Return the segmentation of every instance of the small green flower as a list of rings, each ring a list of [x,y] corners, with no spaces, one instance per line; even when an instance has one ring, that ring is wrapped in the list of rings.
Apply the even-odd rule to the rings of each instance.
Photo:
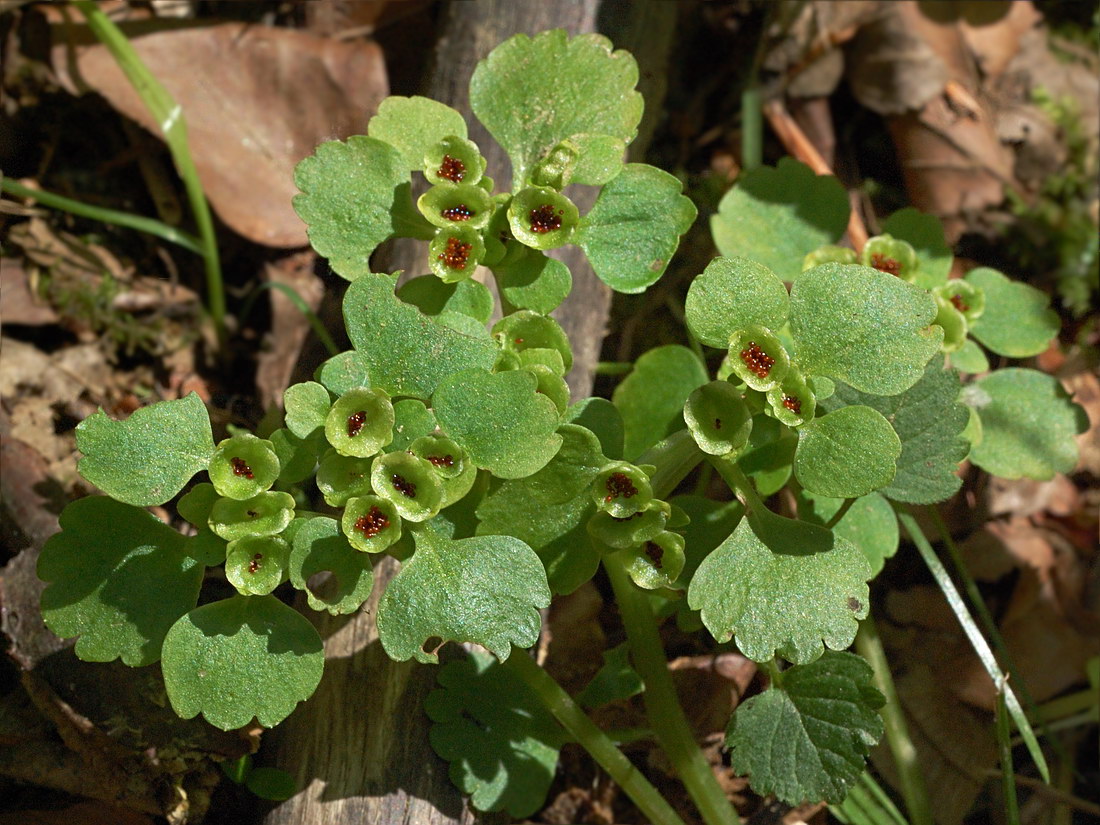
[[[653,590],[664,587],[671,587],[682,572],[685,562],[684,548],[685,544],[683,537],[676,533],[665,531],[647,541],[625,551],[625,566],[634,583],[644,589]]]
[[[753,325],[738,331],[731,336],[728,360],[732,372],[750,388],[758,391],[765,392],[778,385],[789,369],[790,361],[788,354],[776,335],[765,327]]]
[[[747,445],[752,426],[751,413],[741,393],[727,381],[714,381],[696,389],[687,400],[684,409],[684,419],[693,438],[701,450],[709,455],[728,456],[741,450]]]
[[[569,405],[570,393],[568,386],[562,377],[561,377],[549,367],[542,364],[533,364],[522,367],[535,375],[538,381],[536,392],[540,393],[549,398],[557,407],[559,414],[563,414]]]
[[[391,501],[376,495],[366,495],[349,499],[341,518],[341,528],[351,546],[362,552],[375,553],[384,551],[400,539],[402,535],[402,524],[397,509]]]
[[[418,198],[417,206],[422,215],[435,226],[446,229],[456,226],[465,226],[480,230],[487,226],[492,216],[493,202],[489,194],[479,186],[464,184],[448,184],[434,186]]]
[[[291,545],[278,536],[248,536],[228,543],[225,565],[226,579],[243,595],[267,595],[286,579]]]
[[[671,512],[671,506],[666,502],[654,499],[643,509],[630,516],[617,518],[604,511],[597,511],[588,522],[587,530],[593,538],[613,549],[624,549],[635,546],[656,536],[664,530]]]
[[[330,448],[321,459],[316,474],[316,483],[327,504],[334,507],[344,506],[350,498],[371,493],[370,471],[373,459],[342,455]]]
[[[485,246],[480,234],[471,227],[457,225],[439,230],[429,246],[429,265],[433,273],[446,283],[454,283],[464,280],[472,275],[485,254]]]
[[[426,460],[442,479],[453,479],[462,475],[469,463],[465,449],[451,439],[444,436],[428,435],[416,439],[409,445],[408,452],[419,458]]]
[[[395,414],[388,395],[380,390],[365,388],[356,388],[348,391],[333,403],[325,422],[325,436],[331,446],[340,454],[364,458],[372,456],[392,441]]]
[[[246,433],[223,440],[217,447],[209,463],[208,471],[212,484],[219,495],[238,500],[248,499],[270,488],[280,473],[280,463],[271,442]]]
[[[953,279],[942,285],[935,287],[932,291],[938,300],[943,300],[948,302],[961,313],[970,325],[984,313],[985,303],[984,289],[963,279]]]
[[[295,500],[288,492],[263,492],[247,500],[222,498],[215,502],[208,522],[211,529],[219,536],[229,542],[249,536],[267,536],[279,534],[289,525],[294,516]]]
[[[468,139],[456,136],[447,136],[437,143],[425,154],[423,172],[430,183],[438,185],[457,184],[476,185],[481,180],[486,164],[485,158],[481,155],[476,144]]]
[[[934,292],[933,296],[937,302],[938,311],[933,323],[942,327],[944,331],[944,339],[941,345],[941,350],[946,353],[954,352],[962,348],[967,339],[969,327],[966,316],[961,312],[951,300]]]
[[[825,245],[807,254],[803,260],[802,271],[827,263],[854,264],[858,263],[858,257],[853,249],[832,245]]]
[[[561,354],[564,369],[567,373],[572,366],[573,358],[568,337],[558,323],[550,317],[528,310],[522,310],[507,315],[492,327],[492,335],[504,351],[517,353],[534,348],[554,348]]]
[[[767,398],[774,416],[780,421],[790,427],[799,427],[813,419],[816,408],[816,396],[799,370],[792,365],[781,383],[767,392]]]
[[[624,518],[632,516],[646,507],[653,499],[653,493],[648,475],[640,468],[632,464],[620,461],[611,463],[602,468],[592,484],[592,496],[597,508],[617,518]]]
[[[513,197],[508,208],[508,218],[513,236],[522,243],[535,249],[546,250],[562,246],[569,242],[579,223],[579,212],[571,200],[553,189],[535,186],[522,190]]]
[[[862,251],[859,261],[863,264],[911,282],[915,279],[919,263],[915,250],[908,242],[893,238],[889,233],[869,238]]]
[[[371,475],[372,487],[375,493],[391,502],[403,519],[413,522],[422,522],[437,515],[442,506],[443,488],[440,476],[430,462],[409,452],[397,451],[381,456],[375,460]]]

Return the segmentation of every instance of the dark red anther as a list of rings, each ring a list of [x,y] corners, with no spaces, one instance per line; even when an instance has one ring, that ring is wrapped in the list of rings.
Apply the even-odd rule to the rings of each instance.
[[[951,304],[961,313],[966,313],[969,309],[969,307],[958,293],[950,297]]]
[[[393,488],[408,498],[415,498],[416,494],[416,485],[409,481],[399,474],[395,473],[390,475]]]
[[[382,510],[376,506],[372,506],[368,512],[357,519],[354,525],[355,529],[361,531],[368,540],[388,528],[390,524],[389,519]]]
[[[659,545],[651,541],[645,543],[645,552],[647,556],[652,562],[655,568],[662,569],[662,561],[664,550]]]
[[[469,254],[472,248],[471,244],[462,242],[461,240],[455,237],[449,237],[447,243],[445,250],[437,256],[448,268],[456,270],[464,270],[469,260]]]
[[[880,253],[872,253],[872,265],[874,268],[894,276],[899,276],[901,267],[900,262],[895,259]]]
[[[261,553],[256,553],[249,562],[248,571],[251,574],[255,574],[261,565],[260,563],[263,557]]]
[[[714,421],[714,426],[716,430],[720,430],[722,426],[722,423],[720,419],[716,418]]]
[[[426,460],[435,466],[444,466],[449,468],[454,466],[454,460],[452,455],[447,454],[442,456],[426,456]]]
[[[442,159],[441,165],[437,172],[437,176],[455,183],[460,183],[465,177],[466,166],[462,161],[447,154],[445,154]]]
[[[347,422],[347,431],[348,437],[356,437],[364,425],[367,416],[366,412],[361,410],[348,417]]]
[[[238,457],[231,457],[230,462],[234,474],[239,477],[245,477],[250,480],[254,479],[254,473],[248,464],[242,459]]]
[[[445,219],[458,222],[466,221],[473,217],[476,213],[463,203],[459,205],[442,210],[441,214]]]
[[[554,206],[550,204],[545,204],[530,211],[528,217],[531,232],[538,234],[545,234],[560,229],[562,225],[562,210],[555,211]]]
[[[621,472],[611,473],[606,482],[606,489],[608,494],[605,498],[605,502],[609,503],[616,498],[630,498],[637,494],[638,490],[628,476]]]
[[[740,351],[740,357],[743,362],[748,368],[750,372],[763,379],[767,378],[773,365],[776,361],[760,348],[754,341],[750,341],[746,349]]]
[[[784,407],[796,415],[800,415],[801,411],[801,402],[797,397],[793,397],[785,394],[782,401]]]

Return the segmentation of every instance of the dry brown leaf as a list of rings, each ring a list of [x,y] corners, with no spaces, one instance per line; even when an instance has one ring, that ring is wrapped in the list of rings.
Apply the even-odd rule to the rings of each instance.
[[[1030,479],[1009,480],[994,476],[990,477],[984,492],[987,501],[986,505],[990,516],[997,516],[1009,514],[1024,517],[1045,511],[1058,516],[1065,516],[1075,512],[1079,504],[1078,488],[1064,475],[1058,474],[1048,481],[1038,481]]]
[[[122,26],[141,58],[179,104],[186,119],[192,154],[208,197],[221,218],[236,231],[252,241],[276,247],[294,247],[307,245],[305,226],[292,209],[294,165],[324,140],[365,132],[368,117],[389,90],[381,50],[371,41],[336,41],[297,31],[237,23],[182,27],[162,21]],[[53,26],[54,64],[64,85],[73,93],[90,89],[101,93],[116,109],[159,136],[159,127],[106,48],[92,42],[86,28],[62,23]],[[75,62],[68,52],[70,41],[74,43]]]
[[[58,316],[50,305],[33,292],[30,286],[28,273],[19,260],[7,256],[0,260],[0,323],[34,326],[54,324],[58,322]]]
[[[984,75],[991,78],[1001,74],[1019,51],[1021,38],[1042,21],[1042,16],[1029,0],[1017,0],[1007,4],[1007,12],[995,20],[984,21],[962,15],[959,24],[965,42]]]
[[[1093,371],[1083,371],[1062,378],[1063,384],[1072,395],[1075,402],[1084,408],[1089,421],[1089,429],[1076,437],[1080,454],[1076,472],[1087,472],[1096,477],[1100,477],[1100,379]]]

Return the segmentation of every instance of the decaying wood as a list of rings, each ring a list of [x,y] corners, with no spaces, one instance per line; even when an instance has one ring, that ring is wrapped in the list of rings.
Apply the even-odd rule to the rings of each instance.
[[[376,588],[365,608],[353,617],[312,616],[326,642],[326,673],[316,694],[269,736],[275,745],[272,762],[294,774],[302,791],[267,815],[264,825],[343,825],[354,822],[427,825],[456,822],[499,821],[500,817],[477,815],[468,808],[447,776],[447,765],[430,750],[423,698],[435,686],[435,668],[388,660],[378,640],[374,619],[380,593],[397,568],[391,559],[375,568]],[[470,115],[467,83],[476,63],[504,39],[518,32],[533,34],[549,28],[563,28],[574,34],[600,29],[609,33],[617,47],[631,48],[639,58],[666,59],[676,10],[646,1],[614,4],[616,13],[606,20],[597,0],[569,3],[537,4],[492,0],[452,4],[444,12],[424,93],[464,112],[470,124],[470,135],[487,157],[489,174],[501,182],[511,179],[505,154]],[[589,393],[610,306],[610,291],[594,275],[579,249],[571,247],[560,255],[573,272],[574,292],[555,315],[573,341],[575,365],[568,382],[575,398]],[[423,270],[423,247],[398,245],[385,266],[375,262],[378,271]],[[647,106],[659,109],[650,89]],[[578,203],[583,213],[591,203]]]

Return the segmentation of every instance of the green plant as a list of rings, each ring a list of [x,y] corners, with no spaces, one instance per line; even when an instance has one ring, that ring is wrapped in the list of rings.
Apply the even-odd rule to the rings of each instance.
[[[563,378],[573,362],[570,341],[549,314],[570,292],[570,272],[542,251],[569,242],[584,248],[598,276],[619,292],[640,292],[658,279],[696,213],[673,177],[651,167],[620,160],[642,113],[634,61],[599,37],[554,32],[506,40],[477,68],[470,84],[473,110],[513,160],[513,194],[498,194],[458,112],[424,98],[388,98],[360,137],[324,144],[298,167],[299,209],[315,246],[349,282],[343,308],[352,348],[285,393],[285,426],[262,438],[242,433],[215,445],[206,411],[196,396],[151,405],[119,423],[98,412],[77,427],[81,473],[108,494],[71,503],[40,558],[45,621],[87,660],[161,665],[175,711],[226,728],[279,722],[316,689],[323,667],[322,642],[310,623],[275,595],[286,581],[317,610],[351,614],[372,592],[372,565],[385,553],[402,562],[379,601],[377,623],[382,646],[393,659],[433,662],[445,641],[474,642],[487,650],[444,665],[425,709],[434,722],[433,745],[477,807],[525,816],[540,808],[562,743],[580,742],[654,823],[680,823],[678,815],[558,684],[523,650],[538,640],[540,609],[589,580],[603,565],[626,627],[630,653],[612,656],[581,699],[587,704],[643,693],[651,728],[708,824],[738,821],[695,741],[675,692],[658,633],[658,617],[674,616],[762,663],[771,687],[738,707],[727,733],[733,764],[761,794],[840,802],[854,782],[866,801],[882,793],[864,771],[865,755],[883,731],[871,665],[846,650],[869,609],[869,581],[898,546],[897,506],[935,503],[958,491],[957,464],[967,457],[1004,475],[1045,477],[1074,464],[1077,411],[1053,379],[1025,369],[993,373],[963,389],[956,371],[944,368],[945,328],[937,322],[946,301],[980,342],[1009,356],[1038,352],[1058,332],[1035,292],[986,270],[958,294],[986,311],[972,323],[946,284],[951,255],[932,220],[909,212],[894,217],[868,259],[913,283],[829,250],[847,222],[847,200],[838,184],[791,162],[755,170],[725,198],[713,226],[723,251],[690,286],[684,315],[695,340],[727,354],[713,381],[707,364],[689,347],[663,346],[643,355],[609,400],[591,397],[570,405]],[[430,240],[432,274],[398,284],[368,267],[375,246],[394,235]],[[705,461],[727,482],[735,502],[674,495],[680,481]],[[176,502],[194,534],[185,537],[140,508],[170,502],[203,470],[210,475]],[[222,566],[239,595],[198,605],[204,568]],[[603,187],[593,208],[582,217],[562,190],[570,181]],[[471,274],[473,260],[491,268],[504,317],[487,329],[494,298]],[[798,502],[798,514],[773,513],[764,499],[787,486]],[[433,185],[414,205],[409,191],[416,170]],[[1018,331],[1006,344],[999,320],[1007,312]],[[808,253],[830,261],[801,271]]]

